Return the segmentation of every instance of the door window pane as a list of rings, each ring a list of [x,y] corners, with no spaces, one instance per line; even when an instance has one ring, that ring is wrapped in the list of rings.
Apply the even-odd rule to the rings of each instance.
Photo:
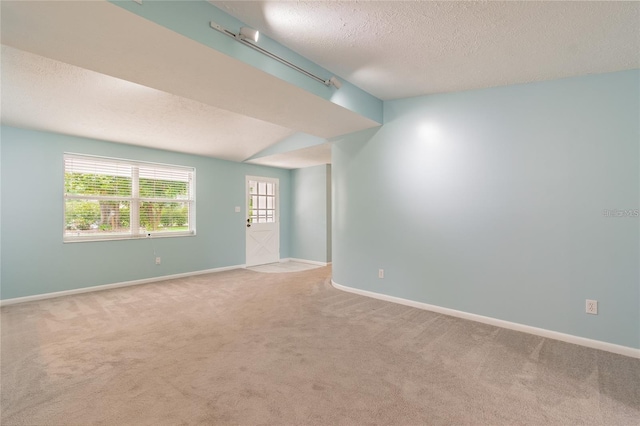
[[[276,214],[276,184],[271,182],[257,181],[251,180],[248,182],[249,188],[249,212],[248,219],[254,223],[271,223],[275,222]]]

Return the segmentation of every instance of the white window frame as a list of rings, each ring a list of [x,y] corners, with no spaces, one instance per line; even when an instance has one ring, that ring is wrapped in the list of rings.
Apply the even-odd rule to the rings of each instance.
[[[130,209],[129,233],[105,235],[96,234],[88,235],[72,235],[67,233],[66,225],[66,201],[74,199],[100,199],[99,196],[92,196],[68,194],[63,189],[63,243],[98,241],[123,240],[146,238],[167,238],[191,236],[196,236],[196,169],[193,167],[133,160],[93,155],[73,153],[63,153],[63,188],[66,181],[67,159],[89,160],[95,162],[102,161],[106,164],[122,164],[131,167],[132,188],[130,197],[125,196],[109,197],[129,202]],[[153,168],[154,166],[163,170],[172,170],[188,173],[190,177],[189,186],[189,197],[185,199],[144,198],[139,195],[139,173],[140,167]],[[139,204],[144,201],[155,202],[173,202],[177,201],[187,203],[189,207],[189,214],[188,221],[189,231],[142,231],[140,224]]]
[[[279,180],[276,178],[258,177],[252,176],[247,176],[246,179],[247,209],[247,213],[248,223],[279,223]],[[260,182],[274,185],[274,193],[270,195],[265,194],[261,194],[258,187],[255,194],[251,194],[251,189],[250,182],[254,181],[258,186]],[[268,208],[268,202],[269,201],[265,201],[267,204],[262,210],[258,205],[250,207],[252,196],[257,198],[261,196],[267,197],[266,199],[271,198],[273,202],[272,208]],[[260,222],[260,216],[256,214],[251,215],[252,211],[272,211],[273,214],[270,221],[268,221],[269,215],[265,214],[265,222]],[[254,221],[254,217],[259,220]]]

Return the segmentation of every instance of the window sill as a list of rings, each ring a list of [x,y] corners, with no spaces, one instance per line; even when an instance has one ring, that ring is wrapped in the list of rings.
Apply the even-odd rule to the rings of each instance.
[[[188,237],[192,237],[196,236],[196,231],[190,232],[157,233],[150,233],[133,236],[129,235],[123,236],[112,236],[96,237],[92,236],[82,237],[63,237],[63,243],[79,243],[90,242],[113,241],[120,241],[141,240],[150,239],[167,238]]]

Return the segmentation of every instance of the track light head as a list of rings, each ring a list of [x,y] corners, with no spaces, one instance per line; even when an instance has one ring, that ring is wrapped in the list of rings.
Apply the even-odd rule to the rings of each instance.
[[[259,38],[259,31],[256,30],[248,27],[241,27],[240,29],[239,38],[243,40],[249,40],[253,42],[257,42]]]
[[[328,85],[332,85],[337,88],[335,89],[340,89],[342,85],[342,83],[334,76],[332,76],[328,81],[326,84]]]

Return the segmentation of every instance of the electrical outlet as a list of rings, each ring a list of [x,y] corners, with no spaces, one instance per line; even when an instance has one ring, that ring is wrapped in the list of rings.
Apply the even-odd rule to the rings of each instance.
[[[598,313],[598,304],[597,300],[591,300],[587,299],[586,302],[586,313],[591,314],[597,315]]]
[[[378,273],[378,277],[381,279],[385,278],[384,277],[384,269],[379,269]]]
[[[156,257],[155,259],[155,263],[156,265],[160,265],[161,263],[161,257]]]

